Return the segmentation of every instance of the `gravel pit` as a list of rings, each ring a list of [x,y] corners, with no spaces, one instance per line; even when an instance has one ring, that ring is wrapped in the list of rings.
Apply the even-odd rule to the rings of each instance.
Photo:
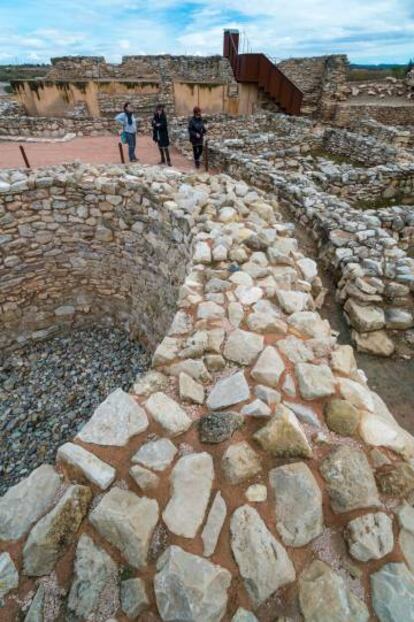
[[[3,357],[0,361],[0,495],[42,463],[53,463],[57,449],[60,445],[74,437],[99,404],[110,392],[119,387],[128,392],[137,376],[146,371],[150,362],[150,356],[138,342],[131,340],[126,332],[118,328],[89,327],[74,330],[69,334],[54,337],[45,342],[27,345]]]

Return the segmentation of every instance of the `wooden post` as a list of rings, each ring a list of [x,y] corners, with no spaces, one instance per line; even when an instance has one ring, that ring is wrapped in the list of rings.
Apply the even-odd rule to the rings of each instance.
[[[21,152],[23,159],[27,168],[30,168],[30,165],[24,149],[22,145],[19,145],[19,148]]]
[[[119,142],[118,145],[120,154],[121,162],[121,163],[125,164],[125,160],[124,156],[123,147],[121,142]]]
[[[205,142],[204,155],[204,159],[205,169],[207,173],[209,169],[209,164],[208,145],[209,143],[208,138]]]

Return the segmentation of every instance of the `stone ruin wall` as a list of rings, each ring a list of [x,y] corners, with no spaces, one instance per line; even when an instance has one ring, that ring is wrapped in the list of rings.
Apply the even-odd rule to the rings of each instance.
[[[75,325],[98,322],[122,324],[133,336],[140,335],[151,349],[158,342],[170,323],[180,283],[183,279],[190,246],[188,221],[163,204],[163,187],[154,179],[153,184],[143,183],[138,175],[133,178],[109,173],[102,167],[90,176],[86,167],[74,166],[67,169],[44,169],[31,176],[11,171],[8,176],[2,172],[0,184],[0,217],[2,228],[0,258],[0,322],[2,326],[0,346],[4,348],[31,340],[43,339],[62,329],[68,330]]]
[[[347,318],[353,330],[353,337],[359,349],[389,356],[394,350],[393,340],[412,349],[411,330],[414,324],[414,261],[406,252],[412,253],[414,215],[413,209],[401,207],[363,210],[353,207],[353,202],[395,198],[412,204],[414,193],[414,163],[405,162],[362,169],[348,166],[346,174],[326,172],[322,175],[310,167],[307,173],[299,175],[289,172],[286,162],[287,157],[306,160],[309,149],[309,137],[315,128],[309,123],[303,128],[305,152],[300,156],[300,142],[292,148],[290,136],[286,142],[286,151],[276,150],[271,161],[273,140],[261,135],[212,141],[209,145],[209,158],[211,165],[275,194],[284,205],[306,229],[312,231],[319,248],[319,257],[335,272],[338,284],[338,298],[344,306]],[[315,144],[323,145],[324,131],[320,132],[316,124]],[[378,141],[368,137],[365,148],[378,150]],[[358,136],[349,142],[349,132],[344,132],[346,142],[355,147],[362,139]],[[297,120],[289,119],[284,122],[294,126],[293,135],[297,132]],[[401,150],[398,155],[403,159],[412,155]],[[331,145],[335,154],[336,140]],[[383,149],[391,148],[381,143]]]

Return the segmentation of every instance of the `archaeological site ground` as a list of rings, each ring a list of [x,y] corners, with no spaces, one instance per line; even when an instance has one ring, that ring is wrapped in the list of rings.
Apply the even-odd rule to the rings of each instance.
[[[0,100],[0,622],[414,622],[414,146],[414,70],[399,78],[355,80],[344,55],[271,61],[265,54],[239,53],[239,33],[225,31],[223,56],[125,56],[118,65],[99,57],[54,57],[40,78],[29,74],[10,81]],[[122,163],[114,115],[130,100],[139,119],[138,163]],[[151,112],[160,101],[168,113],[173,167],[160,166],[150,134]],[[208,128],[202,169],[194,170],[187,126],[194,105],[201,106]]]

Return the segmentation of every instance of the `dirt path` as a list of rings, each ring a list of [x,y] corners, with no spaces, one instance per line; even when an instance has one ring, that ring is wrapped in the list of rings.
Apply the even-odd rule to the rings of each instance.
[[[0,168],[10,168],[25,167],[18,145],[23,145],[30,164],[32,168],[57,164],[79,160],[86,163],[98,164],[111,163],[120,163],[120,157],[118,145],[119,140],[118,136],[101,136],[97,137],[79,137],[67,142],[55,143],[0,142]],[[158,163],[161,158],[157,147],[150,136],[139,136],[136,151],[139,161],[145,164],[153,165]],[[173,146],[170,150],[173,167],[185,172],[192,169],[192,163],[185,159]],[[123,145],[126,162],[127,160],[127,146]]]

